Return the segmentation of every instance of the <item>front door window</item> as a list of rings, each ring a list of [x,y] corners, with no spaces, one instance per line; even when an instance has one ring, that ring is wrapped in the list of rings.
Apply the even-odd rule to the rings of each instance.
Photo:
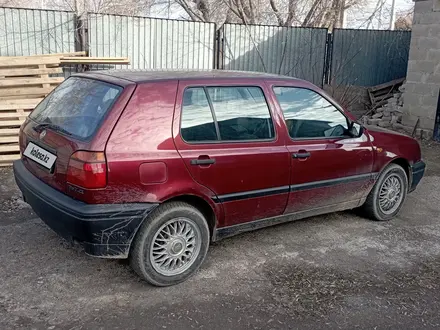
[[[274,87],[274,92],[282,109],[290,137],[293,139],[306,138],[328,138],[349,136],[347,119],[338,109],[323,97],[317,93],[309,89],[289,87]]]

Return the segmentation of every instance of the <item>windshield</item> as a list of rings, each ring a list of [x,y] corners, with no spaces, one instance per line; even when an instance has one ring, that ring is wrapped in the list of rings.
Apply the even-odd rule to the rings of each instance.
[[[51,124],[46,127],[54,126],[67,133],[81,139],[87,139],[95,132],[105,115],[122,91],[121,87],[100,81],[78,77],[71,77],[62,83],[37,106],[30,116],[33,120],[40,124]]]

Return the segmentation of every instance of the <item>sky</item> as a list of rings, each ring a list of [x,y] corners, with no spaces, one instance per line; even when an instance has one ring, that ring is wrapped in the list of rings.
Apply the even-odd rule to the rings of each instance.
[[[347,11],[344,24],[344,28],[354,28],[387,29],[389,28],[391,11],[392,4],[392,0],[368,0],[366,6],[362,8],[354,8]],[[395,9],[397,16],[401,13],[407,13],[413,8],[414,4],[413,0],[395,0]],[[378,13],[373,19],[371,16],[375,11]],[[384,4],[377,8],[378,2]]]
[[[352,8],[346,11],[344,25],[345,28],[353,28],[357,29],[361,28],[378,29],[389,29],[391,8],[393,0],[364,0],[366,4],[359,7]],[[160,1],[163,5],[156,5],[151,8],[148,16],[163,18],[182,18],[186,16],[184,11],[172,0],[168,0],[172,5],[169,11],[167,2],[164,0]],[[396,14],[402,13],[406,13],[412,9],[414,5],[413,0],[395,0]],[[42,6],[47,8],[49,3],[63,2],[66,0],[25,0],[29,7],[37,7]],[[377,13],[374,18],[370,18],[373,12]],[[13,1],[20,2],[23,0],[10,0]],[[384,3],[378,6],[378,3]]]
[[[361,28],[380,29],[389,29],[390,16],[392,4],[392,0],[365,0],[366,5],[347,10],[345,17],[344,28],[353,28],[357,29]],[[168,18],[181,18],[185,16],[185,13],[177,6],[171,6],[171,10],[168,10],[167,4],[154,6],[150,14],[155,17]],[[395,11],[397,15],[400,13],[406,13],[412,9],[414,5],[413,0],[395,0]],[[371,16],[374,12],[378,13],[372,19]],[[377,7],[378,2],[383,4]]]

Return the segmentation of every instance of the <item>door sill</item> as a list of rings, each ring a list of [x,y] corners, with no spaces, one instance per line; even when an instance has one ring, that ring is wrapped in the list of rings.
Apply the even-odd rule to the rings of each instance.
[[[330,205],[309,210],[280,215],[278,216],[267,218],[221,228],[217,228],[214,232],[212,239],[213,242],[217,241],[246,232],[284,223],[324,214],[346,210],[355,208],[360,206],[365,202],[366,198],[356,200],[342,203]]]

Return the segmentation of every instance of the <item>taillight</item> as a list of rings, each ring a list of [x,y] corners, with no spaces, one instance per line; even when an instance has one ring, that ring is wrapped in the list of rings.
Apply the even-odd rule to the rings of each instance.
[[[99,152],[77,151],[70,158],[67,171],[67,182],[69,183],[83,188],[90,189],[104,188],[107,183],[107,166],[104,152]]]

